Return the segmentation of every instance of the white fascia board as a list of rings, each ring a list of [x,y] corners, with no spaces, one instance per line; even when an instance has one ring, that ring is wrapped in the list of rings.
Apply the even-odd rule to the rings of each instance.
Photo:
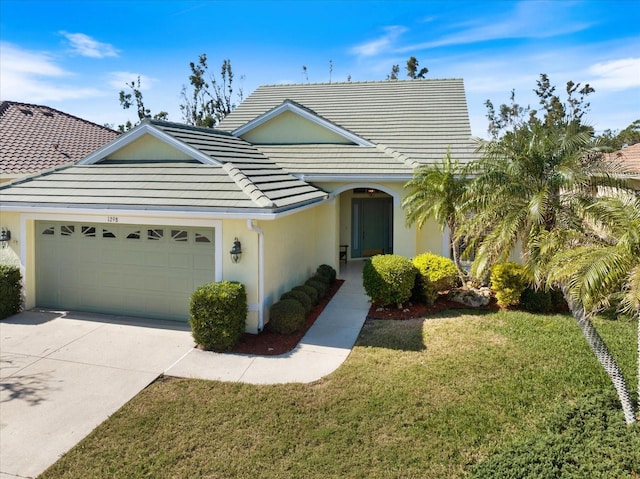
[[[149,124],[143,124],[123,135],[101,148],[76,163],[78,165],[90,165],[98,162],[118,150],[130,144],[146,134],[148,134],[203,163],[220,167],[222,163],[203,153],[187,145],[173,137]]]
[[[376,145],[368,141],[302,108],[289,102],[284,103],[233,131],[232,134],[238,137],[267,122],[285,112],[291,112],[320,126],[360,146],[373,147]]]
[[[122,222],[113,218],[122,218],[129,222],[138,223],[147,218],[155,224],[162,218],[170,218],[169,222],[174,221],[170,224],[177,224],[178,219],[205,220],[213,220],[236,219],[245,220],[250,219],[273,220],[293,214],[319,205],[329,200],[328,196],[320,200],[312,201],[280,211],[252,209],[240,212],[232,210],[219,210],[215,211],[179,209],[129,209],[123,208],[87,207],[43,206],[38,204],[0,205],[0,211],[17,212],[26,215],[56,215],[60,217],[72,217],[87,221],[100,222]],[[98,220],[100,216],[104,217],[102,221]]]
[[[371,181],[380,182],[405,182],[411,180],[414,176],[411,174],[387,175],[369,175],[365,174],[357,175],[346,175],[312,174],[291,174],[302,181],[315,183],[324,182],[367,182]]]

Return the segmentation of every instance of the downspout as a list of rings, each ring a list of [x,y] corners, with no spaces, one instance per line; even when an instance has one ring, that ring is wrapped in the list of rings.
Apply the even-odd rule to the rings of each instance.
[[[264,328],[264,234],[263,230],[254,224],[254,220],[248,218],[247,223],[248,229],[258,234],[259,243],[258,274],[258,332],[262,332]]]

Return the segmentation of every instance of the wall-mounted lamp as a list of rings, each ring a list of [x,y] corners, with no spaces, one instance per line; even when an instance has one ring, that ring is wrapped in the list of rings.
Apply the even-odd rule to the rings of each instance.
[[[2,246],[2,248],[5,248],[11,238],[11,232],[5,227],[3,227],[0,231],[0,243]]]
[[[376,189],[370,188],[368,190],[367,188],[367,192],[372,198],[377,191]]]
[[[232,262],[237,264],[240,260],[242,253],[241,243],[237,237],[236,237],[234,241],[233,246],[230,252]]]

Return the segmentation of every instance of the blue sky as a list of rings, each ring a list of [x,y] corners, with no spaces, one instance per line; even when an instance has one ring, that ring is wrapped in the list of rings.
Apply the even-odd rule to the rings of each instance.
[[[596,130],[623,129],[640,116],[640,0],[408,1],[224,1],[114,0],[108,1],[0,0],[0,98],[46,105],[100,124],[117,125],[135,119],[135,111],[120,108],[117,93],[140,75],[145,105],[153,111],[168,110],[171,121],[180,121],[181,86],[188,84],[189,64],[206,52],[210,70],[217,74],[223,59],[230,58],[235,76],[234,86],[243,88],[245,97],[262,84],[324,82],[385,80],[393,64],[399,64],[404,78],[406,60],[413,55],[430,70],[426,78],[464,78],[473,135],[486,136],[485,100],[490,99],[497,105],[507,101],[513,88],[520,103],[535,105],[536,99],[532,91],[540,73],[547,73],[562,92],[568,79],[595,87],[587,120]]]

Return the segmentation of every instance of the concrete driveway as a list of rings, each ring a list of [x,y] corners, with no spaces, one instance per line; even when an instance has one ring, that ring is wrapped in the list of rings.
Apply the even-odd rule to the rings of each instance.
[[[0,321],[0,478],[34,477],[41,473],[67,451],[193,348],[194,342],[187,324],[84,313],[29,311]]]

